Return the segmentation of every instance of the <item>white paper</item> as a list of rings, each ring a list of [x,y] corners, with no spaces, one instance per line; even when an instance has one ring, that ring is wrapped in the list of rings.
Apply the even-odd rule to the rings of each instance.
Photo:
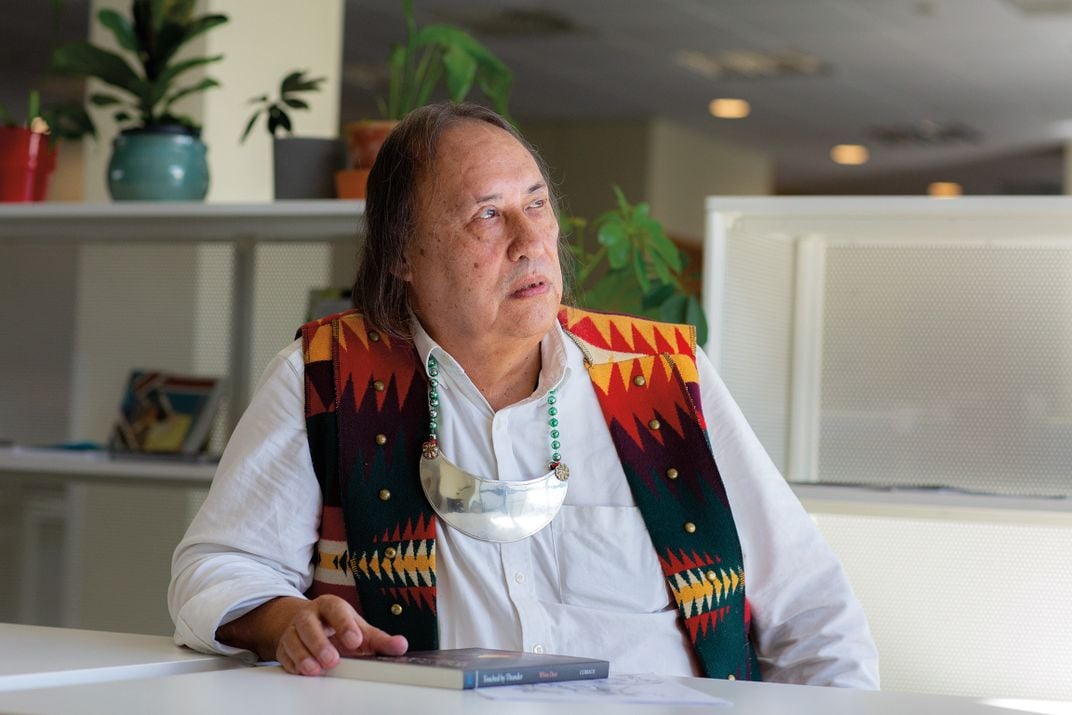
[[[652,674],[627,674],[612,676],[606,679],[556,682],[476,689],[478,694],[489,699],[504,701],[525,701],[612,704],[646,704],[692,706],[733,706],[730,701],[692,689],[674,679]]]

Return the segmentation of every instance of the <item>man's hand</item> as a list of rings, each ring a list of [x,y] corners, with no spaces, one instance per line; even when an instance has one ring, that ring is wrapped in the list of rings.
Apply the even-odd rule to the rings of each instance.
[[[271,600],[242,617],[220,627],[217,632],[217,641],[253,650],[263,659],[276,659],[288,672],[305,675],[318,675],[338,664],[340,656],[368,655],[372,654],[401,655],[409,648],[405,636],[392,636],[369,624],[357,614],[349,603],[336,596],[324,595],[312,600],[293,597],[282,597]]]

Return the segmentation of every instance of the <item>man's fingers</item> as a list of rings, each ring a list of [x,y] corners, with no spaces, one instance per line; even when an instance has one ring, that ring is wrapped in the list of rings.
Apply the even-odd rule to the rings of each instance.
[[[392,635],[363,621],[362,625],[363,643],[361,649],[362,654],[395,655],[402,655],[408,650],[408,640],[402,635]]]
[[[300,612],[295,616],[293,623],[297,636],[305,650],[313,660],[316,671],[333,667],[337,664],[339,656],[337,649],[330,642],[318,609],[308,609]],[[312,668],[294,653],[294,649],[288,643],[288,651],[305,674]]]
[[[317,601],[320,617],[325,624],[327,630],[333,637],[333,641],[349,651],[356,651],[361,645],[364,639],[360,629],[361,620],[350,604],[339,598],[320,597]]]
[[[304,675],[319,675],[322,669],[317,660],[310,652],[300,637],[296,628],[291,626],[280,640],[277,650],[277,658],[284,667],[291,672]]]

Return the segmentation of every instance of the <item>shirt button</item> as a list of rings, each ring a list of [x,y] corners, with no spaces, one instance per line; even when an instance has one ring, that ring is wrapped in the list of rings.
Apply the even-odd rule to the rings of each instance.
[[[533,648],[533,653],[537,654],[541,654],[544,653],[544,647],[540,644],[536,644]]]
[[[524,582],[525,578],[524,574],[520,572],[516,572],[514,578],[516,582],[516,583],[520,584]]]

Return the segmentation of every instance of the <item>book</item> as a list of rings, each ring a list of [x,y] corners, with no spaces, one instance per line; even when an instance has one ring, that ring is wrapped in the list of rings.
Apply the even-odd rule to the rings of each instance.
[[[159,371],[133,370],[130,375],[120,406],[120,415],[114,427],[108,448],[116,453],[167,454],[196,455],[204,450],[223,391],[223,381],[218,378],[175,375]]]
[[[326,672],[329,676],[394,683],[457,689],[465,689],[533,683],[608,678],[609,661],[579,657],[474,648],[463,649],[412,652],[401,656],[374,656],[342,658],[336,667]]]

